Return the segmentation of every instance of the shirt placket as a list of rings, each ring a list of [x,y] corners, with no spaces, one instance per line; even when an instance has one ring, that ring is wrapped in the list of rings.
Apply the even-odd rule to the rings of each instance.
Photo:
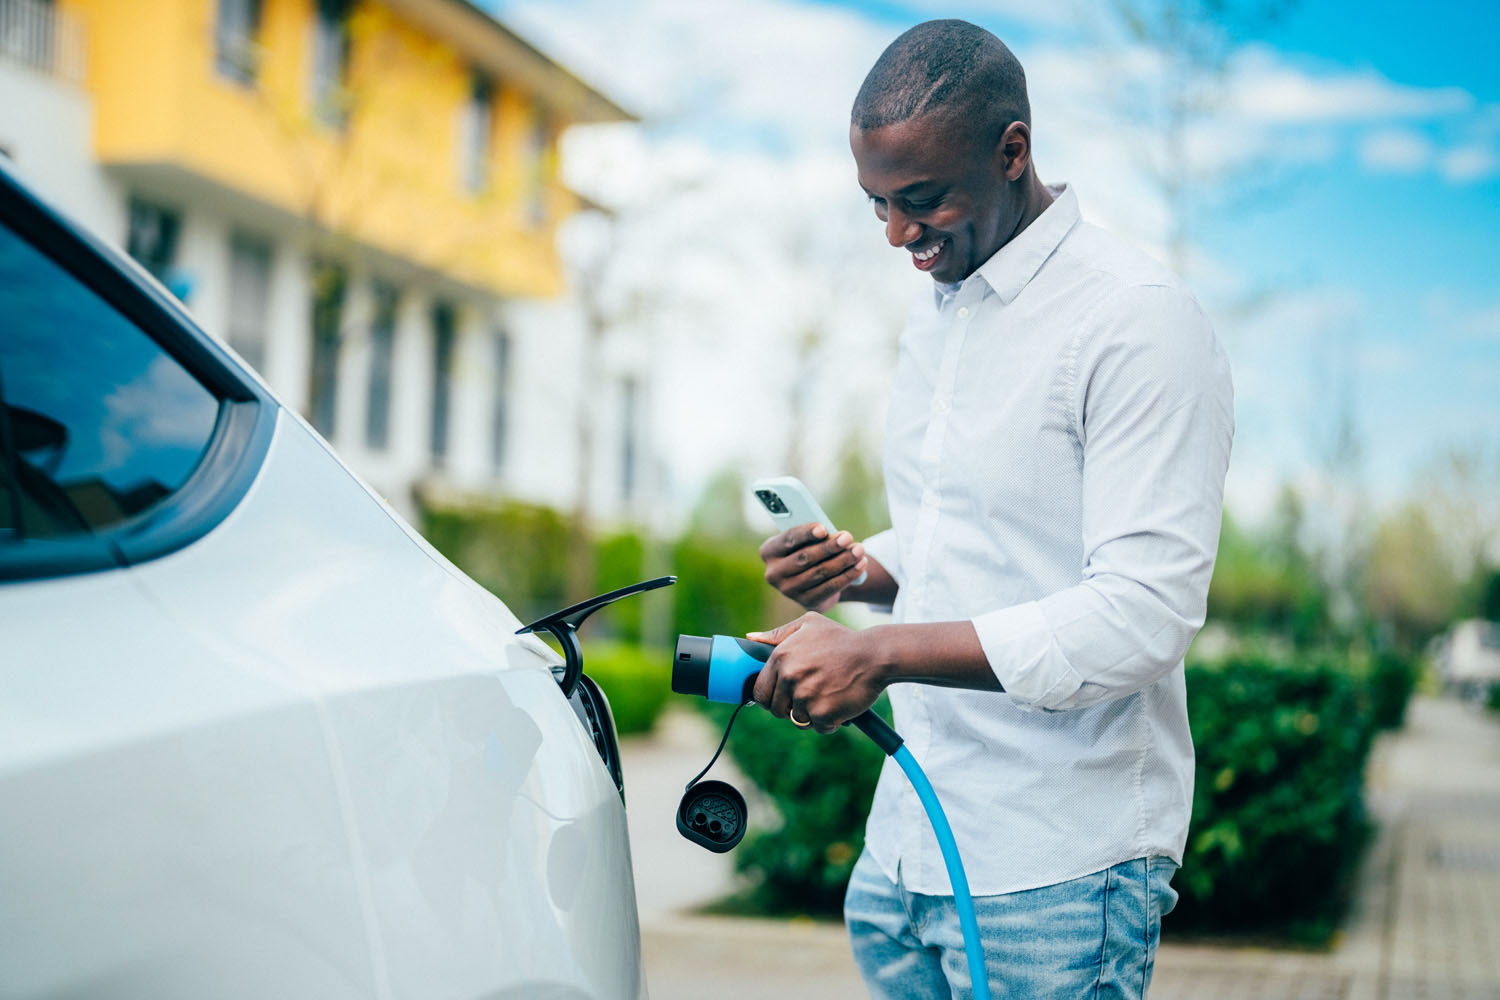
[[[922,491],[913,533],[913,567],[904,586],[913,585],[906,612],[909,620],[933,621],[930,602],[933,543],[941,522],[943,473],[942,459],[949,420],[953,411],[954,388],[967,331],[976,308],[978,282],[971,282],[939,307],[939,322],[942,327],[942,351],[928,412],[928,420],[919,452],[919,469]],[[903,811],[909,856],[925,879],[933,877],[930,870],[938,859],[926,857],[925,815],[914,791],[907,787]],[[904,735],[918,759],[928,759],[933,733],[932,707],[924,685],[912,684],[910,696],[915,731]]]

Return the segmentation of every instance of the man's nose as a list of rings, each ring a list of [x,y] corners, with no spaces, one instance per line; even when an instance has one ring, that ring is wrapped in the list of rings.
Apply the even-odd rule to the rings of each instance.
[[[890,205],[887,210],[886,227],[886,233],[888,241],[893,247],[902,247],[913,242],[921,236],[921,226],[898,209]]]

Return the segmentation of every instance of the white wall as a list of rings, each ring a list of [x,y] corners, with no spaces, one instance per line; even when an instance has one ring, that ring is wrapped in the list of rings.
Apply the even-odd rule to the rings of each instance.
[[[125,223],[123,201],[114,185],[94,161],[92,153],[93,104],[87,94],[72,85],[0,58],[0,148],[7,150],[25,180],[54,205],[98,235],[117,245],[123,242]]]

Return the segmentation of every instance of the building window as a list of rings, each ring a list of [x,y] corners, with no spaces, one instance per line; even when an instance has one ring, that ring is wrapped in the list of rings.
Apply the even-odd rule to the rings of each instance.
[[[243,85],[253,85],[257,76],[259,60],[259,47],[257,43],[261,18],[261,0],[217,0],[217,15],[215,33],[216,69],[222,77]]]
[[[620,411],[621,436],[620,441],[620,479],[621,497],[625,502],[634,499],[638,488],[637,473],[639,457],[640,407],[640,382],[634,377],[626,377],[621,380]]]
[[[331,440],[335,432],[338,366],[341,344],[341,328],[347,284],[347,273],[339,264],[320,262],[313,265],[312,330],[312,362],[309,395],[308,418],[315,428],[326,438]]]
[[[547,221],[547,192],[550,170],[551,122],[543,110],[537,107],[533,113],[524,149],[525,195],[527,218],[532,225],[540,226]]]
[[[230,244],[228,339],[230,345],[253,369],[262,370],[264,366],[273,248],[268,241],[237,231],[231,235]]]
[[[366,443],[371,449],[384,451],[388,446],[395,333],[399,300],[399,289],[387,283],[378,281],[372,287],[373,314],[370,332],[370,348],[368,382],[368,406],[366,414]]]
[[[469,100],[465,109],[462,130],[461,170],[464,190],[472,194],[481,194],[488,188],[491,167],[490,154],[494,108],[494,85],[490,78],[476,71],[472,74]]]
[[[132,196],[128,204],[128,227],[126,239],[126,251],[160,281],[166,284],[175,261],[181,226],[180,212]]]
[[[511,337],[508,332],[500,331],[495,335],[494,346],[493,399],[491,417],[491,460],[493,468],[498,471],[503,470],[507,451],[511,358]]]
[[[455,308],[450,304],[441,302],[434,305],[431,318],[433,335],[433,359],[432,412],[430,450],[435,463],[441,465],[447,454],[452,382],[453,359],[456,335]]]
[[[317,0],[314,26],[312,96],[314,113],[319,120],[331,126],[342,128],[347,123],[349,90],[346,85],[351,41],[349,26],[349,13],[352,6],[351,0]]]

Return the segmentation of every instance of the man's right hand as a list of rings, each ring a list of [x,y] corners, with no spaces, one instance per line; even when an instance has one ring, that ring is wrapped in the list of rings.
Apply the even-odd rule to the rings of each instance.
[[[808,610],[825,611],[838,601],[842,592],[869,569],[870,560],[848,531],[839,531],[830,538],[827,528],[815,522],[795,527],[768,539],[761,545],[759,553],[766,566],[765,579],[779,591]]]

